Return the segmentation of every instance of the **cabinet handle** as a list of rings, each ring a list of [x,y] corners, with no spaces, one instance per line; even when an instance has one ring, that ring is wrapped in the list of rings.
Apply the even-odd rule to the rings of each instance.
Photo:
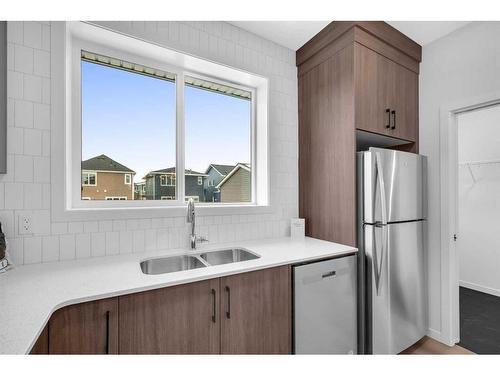
[[[394,110],[391,112],[393,121],[392,120],[392,125],[391,129],[395,129],[396,127],[396,111]]]
[[[215,289],[211,289],[212,299],[212,315],[211,319],[215,324],[216,320],[216,293]]]
[[[230,289],[227,285],[225,288],[225,292],[227,293],[227,304],[226,315],[227,319],[229,319],[231,318],[230,311],[231,306],[230,299]]]
[[[389,108],[387,108],[386,110],[387,118],[387,122],[386,127],[388,130],[391,126],[391,112]]]
[[[106,327],[105,346],[105,353],[108,354],[109,354],[109,337],[110,315],[110,311],[106,311]]]

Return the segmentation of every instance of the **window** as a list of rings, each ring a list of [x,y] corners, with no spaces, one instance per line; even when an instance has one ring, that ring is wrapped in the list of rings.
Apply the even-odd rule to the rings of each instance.
[[[161,175],[160,178],[160,185],[163,186],[175,186],[176,184],[176,179],[175,174],[170,174],[168,175]]]
[[[252,149],[252,93],[247,90],[233,86],[196,78],[186,77],[185,82],[185,163],[188,168],[197,171],[204,171],[212,164],[221,165],[218,167],[227,173],[240,163],[244,163],[247,167],[246,174],[238,173],[225,182],[225,186],[221,191],[221,203],[246,203],[252,201],[251,167]],[[190,184],[185,184],[185,196],[192,194]],[[202,153],[198,150],[207,149],[206,145],[210,145],[210,151]],[[198,177],[198,185],[202,185],[203,177]]]
[[[115,197],[120,197],[124,192],[117,180],[123,172],[130,172],[124,174],[124,184],[131,185],[135,177],[139,183],[145,176],[153,175],[156,170],[175,166],[176,158],[176,124],[175,75],[158,69],[82,50],[81,55],[81,105],[82,153],[81,168],[99,170],[102,174],[99,188]],[[98,192],[87,193],[94,200],[104,199]],[[159,200],[160,196],[156,192],[146,196],[146,199]],[[173,184],[166,184],[175,188],[175,179]],[[86,185],[84,177],[81,185]],[[132,194],[128,199],[135,199]]]
[[[109,201],[114,200],[127,200],[127,197],[121,196],[123,197],[110,197],[106,196],[105,199],[105,200]]]
[[[54,52],[51,64],[54,74],[51,80],[58,89],[52,92],[53,105],[59,109],[52,123],[54,139],[51,149],[54,161],[52,195],[61,198],[50,200],[56,220],[118,219],[122,208],[141,208],[129,213],[134,217],[149,217],[153,215],[178,215],[179,211],[166,207],[183,207],[186,197],[195,197],[201,204],[206,200],[206,213],[221,214],[228,210],[239,213],[262,212],[260,208],[242,208],[246,206],[269,206],[268,78],[172,50],[146,40],[84,22],[60,22],[51,31]],[[206,190],[207,167],[212,163],[234,167],[239,163],[246,164],[250,178],[241,182],[245,187],[245,194],[227,194],[225,199],[214,198]],[[144,193],[134,194],[135,184],[144,184]],[[222,176],[214,176],[210,191],[220,183]],[[128,201],[106,200],[106,197],[126,197]],[[221,201],[240,207],[221,208]],[[124,181],[131,182],[128,191],[124,189]],[[92,193],[92,182],[100,194]],[[96,172],[95,178],[82,173]],[[145,208],[160,208],[154,212]],[[203,181],[198,186],[198,176]],[[217,147],[224,141],[224,148]],[[160,199],[168,196],[174,199]]]
[[[82,186],[96,186],[97,174],[94,172],[82,172]]]

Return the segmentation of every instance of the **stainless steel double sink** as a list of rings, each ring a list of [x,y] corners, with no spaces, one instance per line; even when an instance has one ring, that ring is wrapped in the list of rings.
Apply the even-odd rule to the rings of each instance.
[[[141,270],[145,274],[154,275],[181,271],[231,263],[251,260],[260,258],[261,256],[243,248],[229,248],[216,250],[195,254],[186,254],[145,260],[140,263]]]

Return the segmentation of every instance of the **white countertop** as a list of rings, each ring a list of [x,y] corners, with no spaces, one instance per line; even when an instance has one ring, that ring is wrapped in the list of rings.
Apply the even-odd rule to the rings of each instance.
[[[243,247],[260,255],[260,259],[158,275],[146,275],[142,273],[139,264],[141,260],[162,256],[195,252],[182,249],[130,254],[54,263],[32,265],[19,267],[0,275],[0,354],[28,354],[52,313],[61,307],[77,303],[202,280],[255,270],[352,253],[358,251],[352,247],[306,237],[303,241],[286,238],[236,242],[231,244],[201,246],[196,253],[219,248]]]

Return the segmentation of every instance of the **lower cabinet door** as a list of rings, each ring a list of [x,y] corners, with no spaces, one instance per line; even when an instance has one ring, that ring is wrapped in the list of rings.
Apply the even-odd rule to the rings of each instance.
[[[120,354],[216,354],[220,352],[219,291],[219,279],[205,281],[170,287],[119,297],[119,304],[120,316],[119,320],[120,338],[119,348]]]
[[[117,298],[111,298],[109,299],[100,300],[68,306],[60,309],[53,314],[49,322],[49,338],[48,342],[49,350],[49,354],[118,354],[118,302]]]
[[[32,348],[29,354],[45,355],[49,354],[48,341],[48,326],[45,326],[43,330],[35,343]]]
[[[226,354],[291,354],[291,275],[289,266],[283,266],[274,268],[240,274],[221,278],[221,353]]]

